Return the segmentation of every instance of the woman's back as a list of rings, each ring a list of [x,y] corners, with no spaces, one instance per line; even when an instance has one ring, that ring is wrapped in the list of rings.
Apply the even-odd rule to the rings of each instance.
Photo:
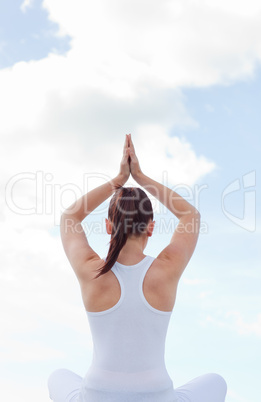
[[[145,298],[150,305],[156,309],[164,311],[172,311],[175,303],[178,281],[176,277],[172,274],[170,265],[174,266],[173,261],[171,264],[159,258],[154,258],[144,278],[143,285],[143,293]],[[120,284],[112,269],[105,274],[94,280],[81,281],[81,286],[83,301],[86,311],[95,312],[106,310],[112,307],[120,300],[121,294],[121,289]],[[127,270],[131,270],[133,266],[141,263],[146,256],[144,255],[138,259],[132,255],[119,260],[122,262],[117,262],[118,266],[126,267]],[[97,272],[97,267],[101,264],[94,261],[88,268],[88,276],[90,276],[93,271],[93,278]]]
[[[157,309],[147,302],[143,289],[143,281],[153,267],[155,257],[145,256],[140,262],[129,266],[116,262],[111,270],[119,284],[121,293],[117,303],[105,310],[95,311],[87,311],[88,318],[93,339],[94,352],[92,364],[86,375],[82,385],[80,401],[90,401],[95,402],[101,400],[105,402],[109,401],[120,402],[129,400],[171,402],[175,401],[176,397],[172,381],[167,372],[164,359],[166,334],[172,311],[164,311]]]

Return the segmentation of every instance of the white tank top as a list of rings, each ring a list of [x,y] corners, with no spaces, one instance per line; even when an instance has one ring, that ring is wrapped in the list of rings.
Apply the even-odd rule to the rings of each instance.
[[[79,402],[176,402],[177,398],[172,381],[166,369],[164,357],[165,353],[165,340],[169,322],[172,311],[161,311],[152,307],[147,301],[143,293],[143,282],[145,275],[155,258],[147,255],[143,260],[134,265],[128,266],[116,262],[111,269],[118,279],[121,289],[121,295],[119,301],[112,308],[99,312],[87,312],[88,319],[93,339],[93,358],[92,363],[83,381],[79,398]]]

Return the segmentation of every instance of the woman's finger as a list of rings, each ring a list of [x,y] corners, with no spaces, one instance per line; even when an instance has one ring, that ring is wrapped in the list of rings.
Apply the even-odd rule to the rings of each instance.
[[[127,147],[131,146],[130,145],[130,139],[129,141],[130,134],[128,134],[126,135],[127,141]]]
[[[129,134],[129,145],[131,150],[135,153],[134,146],[132,141],[131,134]]]
[[[130,153],[130,149],[129,147],[125,149],[123,155],[122,162],[124,163],[128,163],[129,161]]]
[[[128,138],[126,133],[125,138],[125,140],[123,150],[124,153],[125,149],[127,149],[128,145]]]

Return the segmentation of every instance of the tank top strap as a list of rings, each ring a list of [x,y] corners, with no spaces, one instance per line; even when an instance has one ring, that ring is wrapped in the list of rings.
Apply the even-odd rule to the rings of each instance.
[[[120,284],[123,297],[124,301],[123,305],[129,304],[133,305],[140,302],[140,284],[150,266],[155,258],[150,256],[146,256],[143,260],[136,264],[127,266],[128,265],[121,264],[117,262],[114,265],[111,269],[116,276]]]
[[[126,265],[116,262],[112,268],[112,271],[117,271],[115,272],[119,273],[122,278],[128,278],[128,282],[136,281],[138,282],[141,277],[145,274],[151,265],[155,258],[151,256],[147,255],[147,256],[143,258],[140,262],[133,265]]]

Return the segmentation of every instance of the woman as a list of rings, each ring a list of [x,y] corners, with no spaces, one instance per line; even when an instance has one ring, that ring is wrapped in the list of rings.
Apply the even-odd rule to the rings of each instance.
[[[175,389],[166,369],[164,359],[165,339],[170,318],[175,302],[178,282],[194,251],[198,238],[200,222],[200,214],[193,206],[175,192],[146,176],[141,170],[130,133],[125,140],[124,151],[119,174],[109,182],[91,191],[78,200],[62,214],[60,227],[62,240],[65,252],[75,272],[80,284],[84,306],[86,310],[92,334],[94,347],[92,363],[84,379],[67,369],[60,369],[53,372],[48,381],[50,398],[56,402],[224,402],[227,388],[225,380],[219,374],[208,374],[198,377],[181,387]],[[144,254],[148,239],[152,235],[154,226],[152,204],[143,189],[123,187],[131,174],[136,182],[147,190],[168,208],[180,220],[169,243],[156,258]],[[111,236],[110,245],[107,257],[103,260],[95,253],[89,245],[81,225],[81,221],[112,194],[106,221],[106,230]]]

